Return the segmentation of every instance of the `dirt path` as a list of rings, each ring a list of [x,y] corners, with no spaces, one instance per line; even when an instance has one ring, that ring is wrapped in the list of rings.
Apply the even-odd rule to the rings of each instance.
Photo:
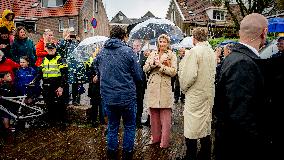
[[[26,130],[17,134],[14,145],[4,145],[0,151],[0,159],[25,159],[30,160],[34,159],[45,160],[49,159],[72,160],[106,160],[106,139],[104,134],[106,126],[100,126],[97,128],[93,128],[88,125],[71,125],[65,130],[61,130],[58,128],[39,128]],[[147,145],[150,139],[150,130],[147,126],[142,129],[137,129],[136,135],[134,159],[141,160],[159,160],[175,159],[180,156],[184,155],[185,150],[183,134],[183,127],[182,106],[178,103],[173,111],[173,119],[171,139],[171,146],[167,149],[160,149],[158,145],[151,146]],[[122,131],[120,131],[120,144],[122,141]]]

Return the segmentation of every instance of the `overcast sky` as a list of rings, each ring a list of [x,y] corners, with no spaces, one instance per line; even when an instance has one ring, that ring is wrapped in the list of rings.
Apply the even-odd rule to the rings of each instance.
[[[102,0],[104,4],[109,21],[110,20],[120,11],[121,11],[129,18],[139,18],[143,16],[148,11],[152,12],[155,16],[161,18],[165,18],[170,2],[170,0]]]

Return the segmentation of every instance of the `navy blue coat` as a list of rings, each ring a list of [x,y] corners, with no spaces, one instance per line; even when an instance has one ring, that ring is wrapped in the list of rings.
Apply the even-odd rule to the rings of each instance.
[[[142,79],[142,71],[139,65],[137,57],[131,48],[122,41],[114,38],[111,38],[105,42],[104,47],[99,53],[94,61],[95,66],[94,66],[100,81],[100,90],[102,98],[105,104],[110,105],[127,105],[132,101],[136,99],[136,88],[135,83],[141,83]]]
[[[17,95],[23,95],[27,94],[28,90],[27,89],[27,84],[28,84],[33,80],[34,80],[37,74],[36,70],[31,67],[27,67],[29,68],[21,68],[18,70],[17,70],[15,79],[16,85]],[[40,91],[39,83],[36,84],[36,87],[32,88],[34,89],[29,91],[32,91],[34,95],[35,94],[38,95]]]

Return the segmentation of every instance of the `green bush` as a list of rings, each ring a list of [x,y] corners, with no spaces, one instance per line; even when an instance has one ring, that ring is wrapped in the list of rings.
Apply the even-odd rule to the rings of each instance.
[[[239,40],[236,38],[229,38],[221,37],[219,38],[209,39],[209,42],[213,49],[215,49],[217,45],[223,42],[224,41],[228,40],[232,40],[237,42]]]

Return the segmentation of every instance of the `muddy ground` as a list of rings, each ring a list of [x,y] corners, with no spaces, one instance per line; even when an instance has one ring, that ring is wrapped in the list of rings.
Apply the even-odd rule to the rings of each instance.
[[[13,144],[2,144],[0,152],[0,159],[9,159],[18,160],[22,159],[29,160],[37,159],[42,160],[52,159],[67,160],[102,160],[106,159],[106,140],[105,135],[106,125],[101,125],[97,128],[93,128],[88,124],[80,124],[72,123],[65,130],[59,127],[55,127],[49,128],[44,126],[42,127],[34,127],[17,132]],[[182,104],[178,103],[173,110],[173,117],[171,139],[171,146],[167,149],[160,149],[159,145],[148,145],[150,138],[150,128],[145,126],[141,129],[137,129],[136,135],[134,159],[140,160],[168,160],[175,159],[178,157],[182,157],[185,153],[185,149],[183,133],[183,129]],[[121,147],[122,137],[122,130],[120,130],[120,147]],[[120,148],[120,155],[122,149]]]

